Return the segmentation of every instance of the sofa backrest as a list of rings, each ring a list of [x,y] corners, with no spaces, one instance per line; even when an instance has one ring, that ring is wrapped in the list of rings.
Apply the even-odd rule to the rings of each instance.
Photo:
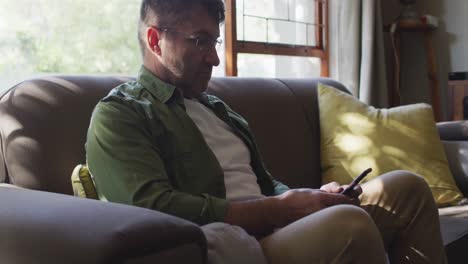
[[[122,76],[95,76],[75,75],[73,76],[51,76],[27,80],[17,85],[0,97],[0,182],[6,182],[27,188],[68,194],[72,193],[70,175],[75,165],[85,162],[85,145],[86,134],[92,111],[96,103],[114,87],[133,78]],[[317,187],[320,183],[320,137],[316,90],[318,81],[346,90],[341,84],[329,79],[272,79],[228,77],[224,78],[213,78],[210,82],[208,92],[217,95],[248,120],[266,164],[273,176],[292,187]]]
[[[343,85],[330,79],[276,79],[254,78],[214,78],[210,83],[210,93],[214,94],[221,98],[237,112],[247,119],[252,130],[267,167],[274,177],[291,187],[317,187],[321,184],[320,155],[320,136],[316,86],[319,81],[346,91]]]
[[[32,189],[71,194],[70,175],[75,165],[85,162],[85,155],[84,144],[92,110],[99,99],[103,97],[114,87],[129,80],[129,77],[111,76],[50,76],[25,81],[15,86],[0,98],[0,129],[3,157],[6,173],[6,181],[19,186]]]

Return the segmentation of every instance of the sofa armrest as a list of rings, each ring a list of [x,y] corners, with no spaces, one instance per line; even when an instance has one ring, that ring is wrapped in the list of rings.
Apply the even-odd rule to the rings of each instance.
[[[441,140],[456,141],[468,141],[468,121],[449,121],[447,122],[441,122],[437,123],[437,127],[440,135]]]
[[[468,195],[468,121],[463,120],[461,121],[455,121],[439,122],[436,124],[442,141],[449,164],[450,169],[458,186],[466,198]]]
[[[154,263],[160,254],[164,260],[173,255],[183,256],[187,263],[205,263],[207,251],[206,240],[201,230],[197,225],[182,219],[159,212],[137,207],[80,198],[59,194],[23,189],[0,187],[0,263]]]
[[[442,144],[443,144],[448,161],[450,170],[451,171],[457,185],[464,195],[464,197],[468,197],[468,141],[452,141],[442,140]]]

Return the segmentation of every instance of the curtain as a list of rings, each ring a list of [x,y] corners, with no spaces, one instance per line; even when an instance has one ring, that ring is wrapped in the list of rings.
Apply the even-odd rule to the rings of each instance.
[[[388,90],[384,50],[383,29],[380,0],[329,0],[330,5],[329,10],[330,66],[330,77],[342,82],[350,91],[362,101],[376,107],[388,107]]]

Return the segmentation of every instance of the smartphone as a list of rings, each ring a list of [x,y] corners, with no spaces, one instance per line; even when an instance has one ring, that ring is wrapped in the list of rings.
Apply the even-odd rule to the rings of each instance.
[[[343,190],[340,194],[346,195],[349,196],[354,188],[358,185],[360,181],[372,171],[372,168],[369,168],[364,171],[349,184],[348,187]]]

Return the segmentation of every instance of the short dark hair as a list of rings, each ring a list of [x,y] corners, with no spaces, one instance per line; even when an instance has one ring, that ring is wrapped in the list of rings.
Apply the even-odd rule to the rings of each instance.
[[[165,27],[176,24],[182,21],[190,11],[199,6],[203,7],[207,11],[208,15],[214,19],[219,24],[225,21],[225,9],[223,0],[142,0],[140,11],[140,16],[138,28],[138,36],[141,52],[144,57],[146,43],[145,40],[145,30],[148,25],[155,25],[156,19],[158,22],[158,27]]]

